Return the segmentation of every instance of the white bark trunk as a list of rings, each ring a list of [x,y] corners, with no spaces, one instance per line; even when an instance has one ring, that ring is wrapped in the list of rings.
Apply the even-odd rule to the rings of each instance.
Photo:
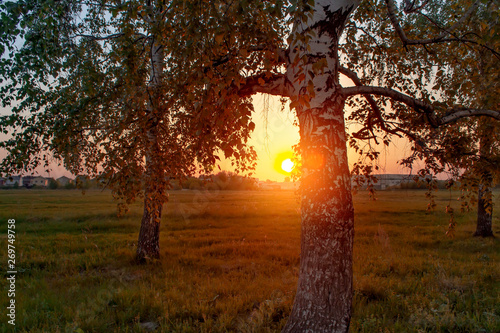
[[[159,235],[162,207],[166,199],[165,195],[166,185],[160,145],[158,137],[158,126],[161,118],[160,93],[160,87],[162,83],[162,77],[164,66],[164,56],[163,47],[157,43],[153,42],[151,46],[151,69],[149,87],[150,98],[147,106],[148,116],[146,127],[146,157],[144,211],[139,234],[137,253],[137,259],[141,261],[148,258],[158,258],[160,254],[159,241]]]
[[[313,109],[323,107],[325,102],[334,94],[339,87],[338,80],[338,42],[348,16],[358,5],[361,0],[316,0],[313,12],[303,21],[295,22],[292,33],[294,37],[290,48],[289,63],[286,75],[292,86],[289,90],[292,98],[307,95],[310,99],[307,107],[302,103],[297,104],[297,113],[309,108]],[[308,86],[313,87],[313,92],[308,91]]]
[[[303,167],[302,186],[302,222],[301,261],[297,292],[291,316],[283,332],[348,332],[351,314],[352,292],[352,248],[354,228],[354,218],[347,155],[344,116],[343,112],[345,101],[340,91],[338,76],[338,42],[348,16],[360,2],[344,0],[336,1],[316,0],[314,11],[305,21],[295,23],[294,32],[298,36],[308,36],[304,42],[296,38],[290,53],[290,64],[287,73],[287,78],[293,87],[289,88],[299,118]]]

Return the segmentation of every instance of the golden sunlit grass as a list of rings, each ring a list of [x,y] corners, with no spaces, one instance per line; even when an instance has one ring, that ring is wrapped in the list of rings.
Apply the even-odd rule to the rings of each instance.
[[[0,217],[2,221],[0,248],[6,249],[6,220],[16,218],[16,259],[18,274],[16,295],[18,332],[146,332],[155,328],[157,332],[279,332],[291,309],[298,273],[300,246],[300,223],[298,198],[292,191],[217,192],[173,191],[165,208],[161,231],[161,260],[143,266],[134,264],[135,245],[141,216],[141,205],[132,205],[130,214],[122,218],[115,217],[116,209],[108,192],[88,191],[84,197],[77,191],[0,191]],[[419,191],[378,191],[378,202],[369,201],[368,194],[361,192],[355,196],[356,226],[354,261],[354,310],[351,332],[498,332],[500,327],[500,267],[500,245],[498,239],[472,239],[474,214],[457,214],[458,225],[454,241],[444,237],[449,219],[443,211],[449,200],[448,192],[438,193],[439,211],[426,215],[424,193]],[[1,268],[6,271],[6,251],[1,250]],[[499,234],[500,219],[494,218],[495,233]],[[3,318],[0,331],[11,331]],[[5,309],[7,300],[3,295],[0,304]],[[6,294],[6,280],[2,279],[2,290]]]

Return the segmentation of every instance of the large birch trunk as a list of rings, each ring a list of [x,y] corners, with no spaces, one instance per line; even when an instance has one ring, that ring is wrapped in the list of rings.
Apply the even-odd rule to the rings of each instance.
[[[309,110],[298,116],[301,129],[301,145],[303,164],[301,217],[302,221],[301,256],[299,279],[293,310],[284,332],[344,332],[348,330],[351,314],[352,290],[352,259],[354,228],[354,214],[352,202],[349,171],[347,161],[346,141],[343,117],[343,100],[338,100],[330,106],[321,109]]]
[[[149,87],[150,96],[147,107],[146,138],[145,146],[146,150],[144,206],[144,210],[139,234],[137,252],[137,258],[140,262],[146,259],[159,258],[160,254],[159,240],[161,215],[163,205],[166,200],[166,186],[165,173],[162,159],[161,146],[159,140],[159,124],[161,116],[160,89],[162,82],[162,74],[164,66],[164,56],[163,47],[157,44],[153,41],[152,45],[151,68]]]
[[[283,332],[347,332],[349,328],[352,300],[352,258],[354,227],[354,214],[352,201],[350,175],[348,166],[344,117],[344,99],[340,93],[340,87],[338,77],[338,43],[348,16],[360,1],[339,0],[341,1],[315,0],[314,14],[304,21],[296,22],[294,33],[306,35],[313,29],[315,33],[310,35],[306,48],[297,42],[292,49],[289,62],[298,64],[290,67],[287,73],[288,79],[293,85],[292,91],[300,126],[301,140],[300,144],[303,167],[301,185],[302,197],[301,216],[302,220],[301,259],[298,285],[292,313]],[[328,65],[318,73],[317,62]],[[315,76],[307,77],[311,70],[316,72]],[[295,62],[296,57],[308,60]]]

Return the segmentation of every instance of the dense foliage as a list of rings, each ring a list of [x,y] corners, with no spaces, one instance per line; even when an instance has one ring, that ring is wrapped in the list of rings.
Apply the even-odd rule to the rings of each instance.
[[[211,70],[212,62],[223,54],[236,50],[244,54],[242,39],[235,36],[243,32],[255,39],[258,22],[250,19],[255,10],[241,5],[202,3],[198,1],[127,1],[45,0],[31,1],[9,1],[1,3],[0,48],[2,55],[0,67],[0,95],[3,107],[12,111],[0,117],[0,129],[11,137],[0,143],[9,153],[2,161],[2,173],[30,172],[41,165],[47,168],[54,162],[62,163],[72,173],[101,177],[125,202],[130,202],[144,190],[144,182],[159,181],[163,178],[179,178],[193,173],[194,169],[211,171],[220,154],[234,160],[239,171],[251,168],[256,153],[245,144],[255,125],[251,121],[252,106],[249,99],[231,98],[230,94],[212,89],[221,78],[232,80],[229,71]],[[161,171],[148,180],[146,158],[149,153],[154,161],[150,167]],[[213,18],[217,12],[228,22],[225,26]],[[232,23],[241,21],[237,30]],[[270,6],[257,5],[264,10]],[[263,54],[254,60],[262,61]],[[241,69],[232,69],[236,74]]]

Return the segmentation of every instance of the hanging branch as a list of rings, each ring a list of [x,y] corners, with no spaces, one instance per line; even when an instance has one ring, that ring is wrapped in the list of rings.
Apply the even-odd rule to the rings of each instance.
[[[399,22],[396,16],[396,12],[394,0],[385,0],[390,20],[397,33],[399,37],[405,45],[421,45],[444,42],[455,41],[468,41],[457,38],[445,38],[464,23],[476,9],[479,4],[479,1],[476,1],[469,9],[461,19],[457,21],[454,25],[449,28],[443,30],[441,34],[433,38],[429,39],[421,39],[419,40],[409,39],[399,23]],[[411,11],[416,11],[420,9],[426,5],[427,1],[425,3],[416,9],[412,9]]]

